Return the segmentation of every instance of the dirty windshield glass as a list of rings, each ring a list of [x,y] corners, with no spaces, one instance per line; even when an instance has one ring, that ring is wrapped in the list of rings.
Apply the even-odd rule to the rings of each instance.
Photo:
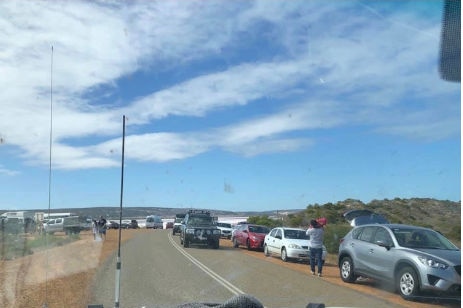
[[[25,1],[1,0],[0,13],[0,307],[80,307],[176,307],[183,304],[215,304],[252,302],[257,307],[306,307],[310,303],[322,303],[327,307],[461,307],[461,100],[460,1],[426,0],[187,0],[117,0]],[[376,234],[379,225],[389,223],[400,226],[407,244],[401,247],[390,233]],[[436,231],[425,240],[406,231],[418,227]],[[285,228],[302,230],[273,237],[267,232]],[[351,231],[365,222],[374,225],[365,232]],[[408,263],[402,256],[413,254]]]
[[[188,225],[209,225],[213,223],[212,217],[206,216],[191,216],[188,221]]]

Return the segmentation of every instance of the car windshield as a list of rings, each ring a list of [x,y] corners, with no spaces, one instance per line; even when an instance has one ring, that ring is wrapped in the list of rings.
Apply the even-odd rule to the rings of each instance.
[[[457,247],[446,238],[440,234],[434,231],[430,230],[419,229],[403,228],[394,228],[393,232],[397,240],[401,246],[410,248],[421,249],[433,249],[456,250],[460,249]]]
[[[213,222],[212,217],[206,216],[193,216],[188,218],[188,225],[208,225],[212,223]]]
[[[269,232],[269,228],[261,226],[249,226],[249,232],[256,233],[267,234]]]
[[[297,239],[308,240],[309,238],[309,237],[306,233],[306,231],[300,230],[291,230],[285,229],[284,232],[284,237],[290,239]]]
[[[159,308],[187,304],[223,304],[235,297],[250,295],[268,308],[307,307],[309,303],[323,303],[327,307],[403,307],[460,306],[461,190],[461,5],[459,0],[114,0],[31,1],[0,0],[0,307],[80,308],[85,307]],[[429,256],[440,253],[449,259],[423,257],[411,266],[392,266],[390,255],[408,252]],[[340,246],[351,238],[356,250],[377,259],[359,264],[340,254]],[[436,271],[426,275],[404,271],[423,267]],[[381,270],[390,282],[373,276],[371,267]],[[355,228],[371,227],[357,240]],[[407,226],[392,235],[387,226]],[[414,234],[421,228],[434,230],[439,233]],[[310,242],[305,232],[315,226]],[[80,217],[75,222],[64,217]],[[400,292],[410,292],[406,300]],[[399,240],[404,249],[396,249]]]

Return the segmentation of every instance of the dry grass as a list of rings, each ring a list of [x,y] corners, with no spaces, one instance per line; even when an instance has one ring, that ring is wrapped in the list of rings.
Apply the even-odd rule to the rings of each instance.
[[[28,307],[41,307],[56,308],[62,307],[71,308],[78,308],[87,307],[90,293],[90,286],[97,268],[91,268],[87,270],[31,285],[26,283],[24,277],[15,282],[13,300],[5,294],[6,286],[2,287],[0,298],[0,306],[3,307],[23,308]],[[101,250],[99,252],[99,264],[105,261],[111,254],[117,250],[118,244],[118,230],[108,230],[107,234],[107,238],[102,244]],[[23,262],[18,268],[20,269],[15,275],[15,277],[21,277],[27,274],[30,275],[30,270],[24,266],[24,262],[20,259],[9,261],[3,261],[0,267],[0,275],[3,275],[2,270],[6,270],[13,265],[12,262]],[[138,230],[122,230],[122,243],[131,238],[138,232],[142,232],[142,229]],[[80,237],[88,240],[92,240],[93,235],[89,233],[82,233]],[[13,283],[13,281],[2,281],[2,283]],[[50,267],[57,267],[57,264],[51,264]],[[85,262],[85,256],[82,256],[82,262]],[[75,251],[77,255],[81,251]],[[64,264],[67,260],[62,260]],[[70,244],[66,247],[72,247]]]

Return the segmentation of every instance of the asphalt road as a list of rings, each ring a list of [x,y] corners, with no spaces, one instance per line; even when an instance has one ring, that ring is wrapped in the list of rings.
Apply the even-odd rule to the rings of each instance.
[[[217,250],[195,246],[185,249],[180,245],[178,236],[172,236],[170,230],[153,230],[153,232],[142,232],[123,245],[121,249],[122,263],[120,285],[120,307],[127,308],[173,307],[188,302],[222,303],[237,294],[249,294],[255,297],[266,307],[305,307],[309,303],[323,303],[328,307],[394,307],[390,303],[366,294],[333,284],[318,278],[294,271],[284,267],[252,257],[230,247],[222,247]],[[97,282],[93,288],[94,303],[103,304],[105,308],[115,306],[116,266],[115,256],[97,271]]]

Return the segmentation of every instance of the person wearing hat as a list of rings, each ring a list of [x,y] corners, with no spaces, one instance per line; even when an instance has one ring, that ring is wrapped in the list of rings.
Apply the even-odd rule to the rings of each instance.
[[[315,220],[311,220],[310,225],[306,232],[309,237],[310,260],[311,274],[315,276],[315,265],[317,261],[318,274],[318,278],[322,276],[323,259],[322,261],[323,246],[324,228]]]

